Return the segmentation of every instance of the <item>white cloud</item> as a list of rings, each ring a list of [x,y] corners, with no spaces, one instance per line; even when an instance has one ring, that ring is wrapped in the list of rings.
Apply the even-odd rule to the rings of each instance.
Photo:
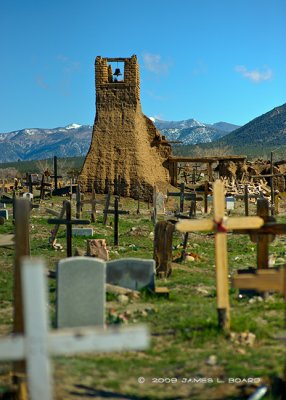
[[[143,58],[144,68],[153,73],[160,75],[168,73],[168,71],[170,67],[170,62],[163,62],[160,55],[159,54],[143,53]]]
[[[273,75],[273,74],[272,70],[268,67],[264,67],[264,70],[260,70],[256,69],[251,71],[246,68],[246,67],[242,65],[239,65],[235,67],[235,71],[239,73],[244,77],[250,80],[255,83],[258,83],[272,79]]]

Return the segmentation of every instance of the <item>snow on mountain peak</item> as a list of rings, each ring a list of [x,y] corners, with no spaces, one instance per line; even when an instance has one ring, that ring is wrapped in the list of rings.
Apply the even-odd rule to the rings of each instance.
[[[81,127],[83,125],[79,125],[77,124],[73,123],[65,127],[67,129],[76,129]]]

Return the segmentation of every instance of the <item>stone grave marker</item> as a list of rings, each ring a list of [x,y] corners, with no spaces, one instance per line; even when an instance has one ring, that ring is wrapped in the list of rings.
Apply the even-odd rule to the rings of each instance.
[[[157,215],[161,214],[165,214],[165,203],[166,197],[162,192],[158,192],[156,196],[156,207]]]
[[[155,261],[147,259],[126,258],[124,259],[115,260],[107,262],[107,283],[115,285],[134,290],[140,290],[144,288],[147,288],[153,291],[155,290]]]
[[[57,267],[57,290],[56,313],[56,324],[57,328],[68,327],[90,326],[95,325],[103,326],[105,321],[105,293],[106,271],[106,263],[99,259],[87,257],[71,257],[71,258],[60,260]]]

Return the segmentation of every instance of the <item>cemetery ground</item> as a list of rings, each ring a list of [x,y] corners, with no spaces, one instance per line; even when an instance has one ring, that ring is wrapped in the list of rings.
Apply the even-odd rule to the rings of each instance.
[[[173,242],[173,271],[169,278],[156,280],[157,286],[169,287],[169,298],[153,295],[143,290],[138,298],[107,293],[106,318],[108,324],[120,322],[126,324],[145,323],[149,325],[151,333],[151,347],[146,351],[136,352],[88,354],[74,357],[55,357],[53,361],[56,399],[61,400],[100,398],[141,400],[146,399],[246,399],[263,383],[270,389],[263,399],[277,399],[285,364],[285,343],[276,339],[284,330],[285,304],[282,295],[271,293],[264,298],[257,296],[239,298],[237,289],[230,288],[231,314],[231,330],[227,334],[218,329],[216,303],[214,255],[214,235],[210,233],[190,233],[187,250],[193,261],[180,262],[182,234],[175,232]],[[94,229],[94,238],[106,238],[111,260],[125,257],[146,258],[151,259],[153,255],[153,223],[146,203],[140,204],[140,214],[137,214],[137,201],[121,197],[122,209],[131,211],[129,215],[119,215],[119,246],[113,247],[113,216],[109,214],[107,226],[103,225],[102,205],[96,215],[96,222],[91,224]],[[45,258],[48,269],[54,271],[59,260],[66,257],[65,225],[60,227],[56,241],[63,246],[63,250],[55,251],[48,243],[52,226],[46,222],[51,216],[45,212],[46,206],[60,212],[64,197],[54,197],[50,200],[41,201],[40,208],[31,210],[31,255]],[[10,333],[12,328],[13,308],[13,268],[14,252],[12,248],[0,248],[1,265],[0,272],[0,335]],[[249,236],[229,233],[227,240],[230,279],[238,269],[256,266],[256,244],[250,241]],[[285,263],[286,236],[280,235],[269,245],[271,258],[276,260],[275,265]],[[0,363],[0,396],[10,379],[11,363]],[[55,325],[55,279],[49,279],[51,325]],[[73,237],[73,252],[85,253],[87,237]],[[11,218],[0,226],[0,234],[14,232]],[[232,215],[243,215],[243,201],[235,210]],[[82,219],[90,218],[87,212],[89,206],[85,204]],[[285,222],[285,218],[278,216],[278,222]],[[75,217],[75,202],[71,208]],[[249,215],[255,215],[254,205]],[[205,217],[198,213],[197,218]],[[159,215],[158,220],[166,217]]]

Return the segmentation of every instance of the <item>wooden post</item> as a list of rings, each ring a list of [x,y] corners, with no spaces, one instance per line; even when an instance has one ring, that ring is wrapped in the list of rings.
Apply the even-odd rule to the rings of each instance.
[[[271,215],[273,215],[275,214],[274,203],[274,190],[273,173],[273,152],[271,152],[270,163],[270,176],[271,174],[270,180],[271,198]]]
[[[221,328],[229,330],[230,326],[230,309],[229,298],[228,271],[227,248],[227,240],[226,231],[222,229],[221,231],[217,231],[215,238],[215,250],[216,276],[217,298],[218,323]],[[224,216],[225,206],[224,185],[221,181],[217,181],[214,187],[214,221],[218,224],[222,224]]]
[[[119,242],[119,234],[118,230],[119,220],[119,216],[118,212],[119,212],[118,208],[118,204],[119,200],[118,196],[115,196],[114,203],[114,246],[118,246]]]
[[[269,268],[269,239],[271,240],[271,235],[260,234],[258,235],[252,236],[252,239],[257,240],[257,267],[258,269],[262,269]],[[268,200],[266,199],[257,199],[257,215],[264,219],[266,222],[268,215],[269,217],[269,207]],[[272,240],[274,240],[273,236]]]
[[[23,298],[21,276],[21,261],[22,257],[30,255],[29,221],[30,217],[30,201],[26,199],[20,198],[15,201],[15,250],[14,273],[14,306],[13,329],[13,333],[18,334],[22,334],[24,331],[23,302]],[[20,361],[19,361],[14,364],[14,372],[16,375],[25,372],[25,363]]]
[[[186,184],[182,183],[180,185],[180,212],[183,212],[184,210],[184,199],[185,185]]]
[[[209,182],[212,182],[213,180],[213,175],[212,166],[212,162],[208,162],[208,178]]]
[[[67,257],[72,257],[72,227],[71,223],[67,223],[66,226],[66,247]],[[67,201],[65,205],[66,215],[66,222],[71,222],[71,203]]]
[[[154,250],[153,257],[156,263],[156,272],[157,276],[163,276],[167,277],[171,275],[172,269],[172,243],[173,233],[175,229],[175,225],[169,221],[160,221],[156,223],[154,235]]]
[[[28,174],[28,181],[29,193],[33,194],[33,187],[32,178],[31,174]]]
[[[153,201],[152,218],[153,224],[156,225],[157,221],[157,189],[156,185],[154,185],[153,190]]]
[[[77,219],[81,218],[81,195],[80,186],[78,183],[76,191],[76,217]]]
[[[209,182],[205,181],[204,190],[204,213],[207,214],[208,212],[208,183]]]
[[[247,183],[244,187],[244,198],[245,212],[245,216],[248,216],[249,214],[249,199],[248,186]]]
[[[58,188],[58,175],[57,160],[57,156],[54,156],[54,187],[56,191]]]

